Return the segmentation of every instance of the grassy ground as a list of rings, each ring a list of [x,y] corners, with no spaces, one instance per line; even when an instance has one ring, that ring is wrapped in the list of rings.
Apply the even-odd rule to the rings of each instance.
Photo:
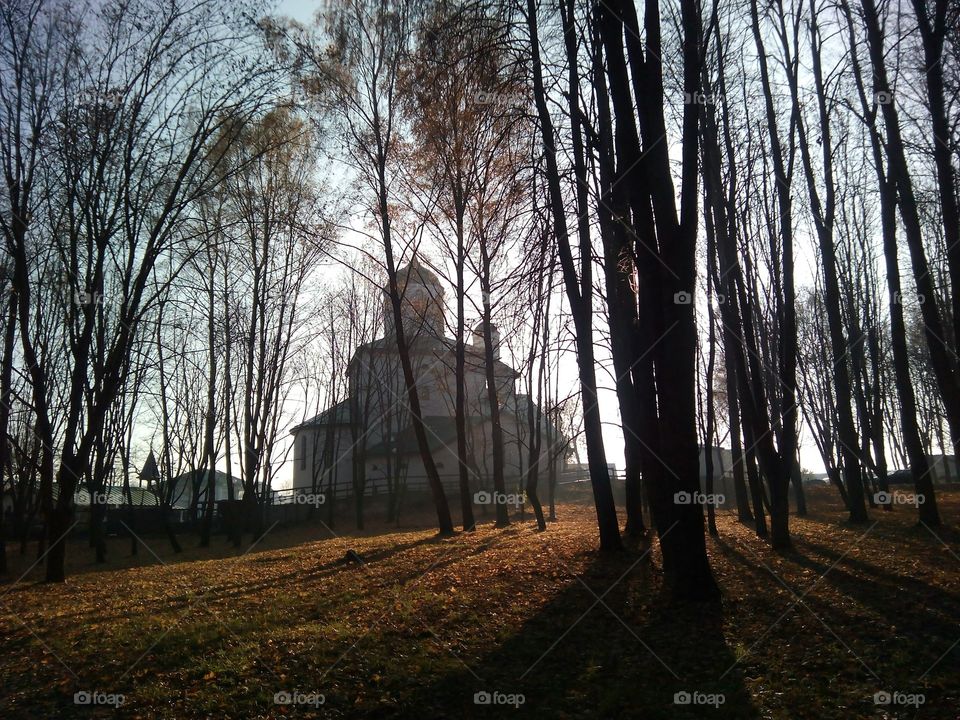
[[[917,527],[909,509],[875,513],[865,526],[849,526],[829,489],[812,496],[809,518],[792,518],[796,552],[780,556],[728,514],[719,517],[720,538],[708,540],[711,561],[725,594],[722,612],[667,608],[660,598],[659,551],[636,549],[611,559],[596,554],[595,519],[589,507],[563,503],[546,533],[535,533],[530,520],[498,531],[487,522],[476,532],[438,541],[431,530],[374,530],[362,536],[334,536],[322,527],[274,530],[242,556],[218,539],[214,551],[192,549],[173,559],[162,538],[150,538],[138,561],[125,558],[126,544],[112,546],[112,566],[91,566],[87,548],[74,549],[73,574],[63,586],[43,585],[36,570],[18,582],[0,585],[0,717],[101,717],[184,718],[223,717],[433,718],[484,717],[624,718],[960,718],[960,532]],[[86,691],[125,696],[123,705],[76,705],[73,694]],[[941,514],[952,524],[960,515],[960,491],[941,495]],[[348,548],[364,556],[365,566],[340,562]],[[708,704],[677,705],[674,694],[685,692]],[[479,692],[495,693],[495,705],[474,704]],[[875,705],[877,692],[891,692],[896,704]],[[299,703],[275,704],[276,693],[290,693]]]

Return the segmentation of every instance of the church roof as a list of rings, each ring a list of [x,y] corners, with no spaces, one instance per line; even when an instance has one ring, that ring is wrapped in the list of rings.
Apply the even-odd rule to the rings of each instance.
[[[476,322],[472,328],[472,332],[477,335],[482,335],[484,331],[485,322],[481,319]],[[498,333],[499,331],[498,326],[492,323],[491,322],[490,327],[492,333]]]
[[[430,285],[440,287],[441,285],[439,278],[434,272],[420,263],[417,258],[413,258],[411,262],[397,270],[397,284],[401,293],[407,285],[411,284]]]
[[[452,338],[438,337],[430,334],[422,333],[408,339],[408,348],[412,354],[421,353],[425,354],[430,353],[438,355],[444,353],[453,353],[455,349],[455,342]],[[397,353],[396,338],[392,336],[379,338],[359,346],[350,363],[356,362],[361,352],[381,351]],[[472,369],[485,369],[485,357],[482,349],[465,343],[465,356],[467,366]],[[495,373],[499,376],[512,375],[519,378],[519,373],[501,360],[494,359]]]
[[[351,413],[350,400],[347,399],[325,410],[319,414],[304,421],[291,429],[291,434],[296,432],[302,428],[332,424],[337,425],[349,425],[351,421]]]
[[[429,416],[423,418],[428,445],[433,453],[443,449],[456,447],[456,425],[452,422],[450,417],[437,417]],[[412,423],[398,433],[392,442],[386,441],[374,444],[366,449],[367,455],[384,455],[394,449],[401,455],[419,454],[419,447]]]
[[[152,447],[139,475],[141,479],[148,480],[156,480],[160,478],[158,467]]]

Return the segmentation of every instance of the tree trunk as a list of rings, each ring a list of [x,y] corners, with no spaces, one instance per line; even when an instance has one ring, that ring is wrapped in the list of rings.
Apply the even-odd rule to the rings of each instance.
[[[390,300],[392,306],[397,348],[408,399],[411,419],[420,454],[434,502],[438,519],[438,527],[440,535],[452,535],[454,530],[447,500],[427,439],[425,426],[423,422],[420,403],[408,345],[404,333],[401,309],[401,299],[397,281],[396,267],[394,263],[386,190],[386,179],[380,166],[380,214],[384,232],[384,245],[387,268]]]
[[[215,465],[216,459],[215,436],[216,412],[216,383],[217,371],[216,356],[217,352],[215,326],[215,256],[211,257],[211,251],[208,247],[207,307],[208,359],[208,372],[206,417],[204,421],[204,457],[207,474],[206,504],[201,526],[200,547],[209,547],[214,514],[216,496],[215,483]]]
[[[493,483],[495,494],[496,528],[509,526],[509,515],[506,499],[506,491],[504,471],[505,452],[499,400],[490,315],[489,299],[484,303],[484,312],[483,329],[487,398],[490,409],[492,443]],[[484,261],[484,273],[485,297],[489,298],[489,261],[486,257]],[[485,254],[484,243],[481,242],[481,254]]]
[[[864,501],[862,465],[858,452],[859,444],[852,407],[853,394],[848,361],[849,347],[844,330],[841,308],[841,297],[834,235],[835,199],[832,139],[829,114],[826,103],[826,91],[822,74],[816,0],[811,3],[810,31],[813,74],[816,91],[823,165],[821,174],[814,170],[804,122],[801,111],[797,75],[791,70],[788,74],[801,156],[823,269],[824,295],[831,347],[832,372],[834,377],[835,403],[839,421],[837,431],[844,479],[846,483],[849,506],[849,521],[854,522],[866,522],[868,518]],[[783,16],[780,20],[785,63],[792,68]],[[825,186],[823,202],[816,187],[816,177],[823,175]]]
[[[581,275],[579,282],[570,245],[555,147],[556,137],[547,105],[540,58],[536,0],[527,0],[527,21],[532,59],[534,97],[538,114],[546,164],[546,178],[549,192],[551,213],[557,238],[562,274],[575,327],[579,382],[584,412],[584,428],[593,494],[597,514],[601,551],[615,551],[621,549],[622,545],[602,437],[602,423],[597,402],[591,301],[592,297],[591,249],[589,233],[585,239],[581,231]],[[574,94],[577,87],[571,83],[569,91]]]
[[[465,294],[464,267],[466,254],[464,240],[464,221],[465,209],[461,200],[457,197],[455,204],[457,245],[455,266],[457,295],[455,351],[455,417],[457,440],[458,472],[462,523],[464,531],[475,531],[475,522],[469,478],[469,467],[467,463],[467,437],[465,383]]]
[[[909,366],[909,355],[903,311],[896,231],[896,197],[898,180],[884,171],[883,144],[875,122],[875,116],[867,112],[866,90],[856,52],[852,56],[852,63],[862,107],[870,120],[869,131],[881,207],[881,226],[888,292],[894,374],[894,380],[900,405],[899,414],[904,443],[917,496],[923,495],[925,502],[918,504],[920,521],[932,525],[940,525],[940,520],[929,465],[917,423],[917,404]],[[871,38],[871,57],[874,53],[874,45],[882,45],[875,14],[867,11],[873,9],[872,0],[864,0],[864,9]],[[848,24],[848,34],[852,44],[856,40],[850,9],[845,2],[841,5]],[[884,82],[886,77],[879,77],[877,81]]]
[[[636,8],[630,0],[619,0],[612,5],[602,5],[596,19],[606,55],[610,94],[617,126],[617,156],[626,165],[634,190],[633,203],[637,237],[648,237],[648,248],[654,244],[651,235],[655,231],[658,256],[637,256],[641,267],[650,266],[658,279],[656,303],[645,311],[662,315],[664,332],[651,350],[654,357],[659,440],[658,451],[668,472],[646,485],[662,551],[665,581],[674,600],[711,600],[720,596],[706,553],[703,510],[699,503],[678,503],[678,493],[700,493],[696,415],[696,358],[697,332],[692,297],[696,280],[696,253],[700,111],[696,103],[685,104],[682,123],[680,204],[678,214],[670,161],[663,137],[666,133],[660,45],[659,3],[655,0],[646,2],[645,23],[648,55],[646,61],[631,53],[631,72],[639,79],[636,114],[624,50],[624,29],[629,37],[635,24]],[[683,0],[680,5],[683,40],[683,91],[692,96],[701,89],[700,50],[702,35],[698,4],[690,0]],[[636,133],[635,119],[639,118],[640,138]]]
[[[790,180],[787,174],[779,137],[765,50],[762,41],[756,0],[751,0],[750,9],[752,30],[758,53],[758,60],[763,90],[767,128],[776,181],[776,191],[783,256],[781,274],[783,289],[778,328],[778,368],[783,390],[781,405],[783,411],[780,450],[776,454],[768,435],[755,431],[755,436],[759,444],[757,450],[770,491],[771,543],[774,548],[781,551],[790,549],[788,488],[790,480],[791,465],[797,446],[796,412],[796,381],[797,345],[792,218],[792,201],[790,191]],[[754,372],[755,382],[759,383],[760,372]],[[745,322],[748,316],[748,307],[743,307]],[[752,335],[745,326],[745,334]]]
[[[2,288],[8,291],[7,311],[4,317],[2,356],[0,356],[0,574],[7,574],[6,541],[7,529],[4,497],[7,485],[6,479],[8,471],[10,444],[7,439],[8,433],[12,384],[12,371],[14,360],[14,348],[16,336],[17,306],[17,297],[10,286],[3,284]]]
[[[955,108],[952,120],[948,115],[944,86],[944,47],[948,37],[948,17],[954,24],[953,33],[957,33],[956,24],[958,20],[955,5],[950,15],[951,0],[912,0],[924,54],[923,77],[925,81],[933,141],[931,145],[937,173],[936,182],[942,217],[951,290],[950,294],[954,344],[960,341],[960,211],[957,199],[957,180],[950,148],[947,139],[951,133],[951,122],[955,122]],[[960,442],[960,438],[953,436],[954,445]],[[934,13],[931,19],[930,10]]]
[[[914,278],[921,302],[920,307],[930,359],[943,401],[950,429],[951,441],[956,445],[960,440],[960,388],[952,349],[949,345],[924,245],[922,226],[906,157],[905,145],[902,138],[897,108],[892,96],[885,65],[884,37],[874,0],[861,0],[874,81],[875,95],[882,100],[879,104],[883,116],[886,133],[885,145],[888,164],[888,175],[896,185],[901,218],[911,258]]]
[[[595,133],[598,139],[598,157],[601,197],[596,207],[603,247],[603,264],[611,348],[624,445],[625,471],[624,478],[626,521],[625,532],[632,537],[642,537],[646,532],[642,511],[641,475],[645,449],[655,445],[656,415],[654,411],[653,423],[643,423],[641,411],[641,396],[634,384],[634,372],[640,373],[637,357],[643,358],[644,352],[638,352],[638,348],[644,346],[638,314],[638,296],[633,282],[635,265],[631,239],[627,233],[632,221],[626,182],[619,181],[626,178],[619,175],[614,161],[620,153],[619,166],[634,162],[623,157],[621,145],[630,141],[619,128],[615,143],[600,46],[597,38],[593,56],[593,79],[597,100],[599,126]],[[568,62],[576,62],[575,36],[569,18],[565,16],[567,23],[565,34]],[[582,166],[582,153],[575,153],[579,183],[586,185],[585,170]],[[579,127],[574,132],[574,142],[581,142]],[[632,142],[637,145],[636,131],[632,130]],[[652,466],[658,459],[650,457],[647,465]]]

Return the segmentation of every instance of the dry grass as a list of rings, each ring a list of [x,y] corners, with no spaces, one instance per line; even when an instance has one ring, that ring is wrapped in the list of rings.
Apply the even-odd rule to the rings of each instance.
[[[334,538],[321,527],[273,532],[242,556],[219,543],[214,550],[193,550],[171,562],[161,538],[147,540],[163,561],[142,567],[94,567],[80,552],[65,586],[49,586],[27,579],[0,587],[0,716],[4,718],[106,716],[155,718],[364,717],[750,718],[960,717],[960,557],[960,538],[953,530],[916,527],[908,509],[874,514],[868,526],[849,526],[829,490],[813,496],[809,518],[793,518],[796,552],[781,557],[728,514],[720,516],[720,539],[709,541],[711,560],[725,594],[722,612],[666,607],[661,599],[658,549],[643,557],[639,549],[610,558],[596,554],[595,519],[590,508],[564,503],[546,533],[535,533],[530,520],[501,531],[486,523],[476,532],[438,541],[431,530],[404,530]],[[120,708],[76,706],[73,693],[84,690],[125,695]],[[520,708],[475,706],[474,693],[484,690],[525,696]],[[875,706],[874,692],[923,693],[920,708]],[[674,692],[723,693],[720,707],[674,705]],[[324,705],[274,705],[274,694],[280,691],[324,694]],[[951,523],[960,514],[960,493],[953,491],[941,496],[942,514]],[[366,558],[364,567],[340,562],[349,548]]]

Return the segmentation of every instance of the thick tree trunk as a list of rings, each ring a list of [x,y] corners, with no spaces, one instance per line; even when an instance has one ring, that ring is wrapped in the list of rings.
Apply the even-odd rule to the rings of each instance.
[[[58,498],[47,514],[46,531],[48,548],[45,581],[50,582],[63,582],[65,578],[66,541],[71,528],[74,515],[74,501],[77,479],[84,476],[86,470],[76,455],[68,449],[61,458],[60,465],[57,475]]]
[[[697,186],[700,108],[692,102],[683,107],[680,202],[678,215],[669,155],[663,139],[665,132],[658,0],[647,0],[645,22],[648,55],[646,61],[631,54],[631,69],[638,81],[637,111],[631,95],[632,86],[624,52],[624,30],[629,37],[636,22],[636,5],[628,0],[600,6],[597,20],[607,60],[609,88],[617,128],[616,155],[635,193],[633,201],[637,237],[649,237],[655,231],[659,257],[637,256],[641,266],[650,265],[659,279],[657,303],[646,311],[662,315],[664,331],[651,350],[654,357],[660,456],[668,472],[646,485],[663,555],[665,580],[674,600],[708,600],[720,596],[706,553],[703,510],[699,503],[679,503],[679,492],[693,496],[700,493],[696,417],[696,356],[697,334],[692,295],[696,280]],[[697,94],[701,88],[700,47],[702,40],[699,10],[695,2],[681,1],[684,92]],[[639,118],[640,136],[635,127]]]
[[[71,507],[61,507],[58,503],[49,514],[46,525],[46,534],[48,547],[45,578],[46,582],[64,582],[65,578],[66,535],[70,527],[73,514]]]
[[[622,434],[624,438],[626,534],[635,537],[645,536],[646,530],[642,514],[641,476],[645,444],[649,447],[657,442],[651,435],[656,431],[655,410],[653,423],[642,423],[641,396],[634,384],[635,367],[642,356],[636,349],[648,344],[640,337],[642,330],[638,316],[638,298],[634,280],[635,264],[631,239],[627,233],[632,221],[627,190],[626,176],[618,176],[615,159],[620,156],[619,166],[633,161],[626,159],[625,145],[632,141],[623,131],[624,123],[619,123],[615,141],[600,47],[595,47],[593,54],[593,80],[597,99],[599,126],[597,130],[601,199],[596,206],[603,248],[603,263],[612,357],[614,365],[615,385],[621,417]],[[565,32],[568,62],[576,62],[576,49],[572,27],[567,27]],[[634,128],[630,131],[634,148],[639,146]],[[579,129],[575,134],[575,140],[580,141]],[[660,461],[652,458],[649,464]]]
[[[752,430],[745,424],[744,429],[744,441],[748,448],[745,454],[745,459],[748,481],[753,509],[754,525],[757,536],[763,538],[768,537],[769,533],[766,518],[764,491],[763,483],[759,472],[759,468],[754,447]]]

